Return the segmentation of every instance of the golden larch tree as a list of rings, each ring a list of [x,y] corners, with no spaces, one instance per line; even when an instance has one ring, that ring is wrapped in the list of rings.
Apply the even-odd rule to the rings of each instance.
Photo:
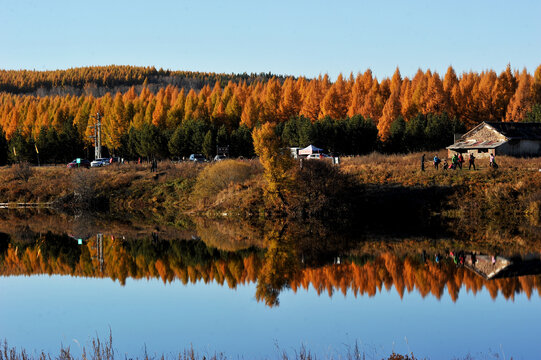
[[[390,130],[392,122],[401,115],[401,109],[400,96],[401,84],[402,80],[398,67],[393,76],[390,87],[391,91],[390,95],[385,104],[383,108],[382,115],[378,122],[377,126],[379,135],[382,141],[386,141],[390,134]]]
[[[231,129],[238,127],[242,113],[242,108],[240,103],[235,93],[228,102],[226,106],[225,111],[227,126]]]
[[[425,73],[419,68],[412,80],[412,96],[411,101],[415,106],[421,112],[424,106],[425,96],[428,86],[428,79]]]
[[[428,81],[426,93],[426,99],[424,103],[423,112],[424,114],[433,113],[441,113],[447,110],[447,105],[446,98],[441,80],[438,74],[434,73],[430,77]]]
[[[320,110],[320,103],[322,98],[322,94],[319,82],[318,80],[311,80],[308,85],[303,101],[300,112],[301,115],[309,119],[313,122],[318,118]]]
[[[170,101],[166,95],[164,90],[161,88],[156,97],[156,106],[152,115],[152,123],[153,125],[162,129],[165,128],[166,123],[167,113],[170,107]]]
[[[186,98],[184,109],[184,120],[191,120],[194,113],[197,107],[198,100],[197,95],[194,89],[190,89]]]
[[[282,87],[282,94],[279,113],[282,121],[286,121],[290,118],[299,114],[301,106],[301,96],[296,86],[295,81],[291,78],[287,78],[284,83]]]
[[[497,120],[496,112],[493,105],[492,97],[495,85],[497,80],[497,76],[495,72],[490,70],[491,71],[486,71],[481,74],[478,88],[477,97],[475,100],[478,105],[478,110],[479,118],[488,121],[493,121]]]
[[[469,73],[463,73],[461,77],[459,85],[460,87],[460,101],[457,105],[458,109],[458,115],[463,121],[467,128],[471,128],[479,123],[479,119],[477,113],[477,107],[474,98],[477,91],[478,83],[478,78],[471,72]]]
[[[511,70],[510,64],[508,64],[505,71],[501,72],[497,79],[492,91],[491,97],[492,101],[492,106],[494,110],[495,116],[497,121],[501,121],[505,120],[505,116],[507,112],[507,108],[511,99],[516,91],[517,82],[515,77]]]
[[[534,74],[533,85],[533,90],[532,88],[533,93],[533,97],[534,103],[541,104],[541,65],[539,65],[536,70]]]
[[[344,119],[347,114],[349,100],[347,90],[346,83],[343,78],[341,73],[334,84],[330,88],[325,95],[321,103],[320,108],[321,106],[320,118],[328,116],[334,119]]]
[[[363,84],[363,79],[361,75],[362,74],[358,74],[352,86],[350,97],[350,102],[347,115],[350,117],[361,113],[361,108],[364,101],[364,98],[366,94]]]
[[[128,125],[124,118],[125,112],[122,94],[119,91],[115,96],[112,106],[105,115],[102,121],[103,125],[103,142],[107,147],[113,151],[119,148],[121,144],[121,137],[126,132]]]
[[[248,98],[243,109],[241,117],[241,124],[246,126],[251,129],[259,122],[261,110],[261,105],[258,97],[255,93]]]
[[[451,116],[457,116],[457,108],[456,103],[457,99],[453,96],[455,95],[459,85],[459,81],[455,71],[452,66],[449,66],[443,80],[443,89],[446,97],[448,112]]]
[[[518,86],[516,91],[514,95],[511,99],[508,107],[506,117],[506,121],[511,122],[515,122],[522,121],[524,117],[531,109],[533,105],[532,82],[531,76],[527,72],[525,68],[520,75],[518,82]]]
[[[405,120],[407,121],[411,118],[415,116],[419,111],[415,104],[413,102],[413,91],[412,82],[407,78],[405,78],[402,83],[401,94],[400,92],[401,113]]]
[[[372,81],[372,87],[367,94],[365,100],[361,109],[361,114],[365,119],[369,118],[373,120],[376,125],[379,120],[379,112],[377,104],[377,99],[379,95],[379,85],[377,81]]]
[[[281,208],[287,204],[287,198],[294,184],[293,174],[289,171],[293,165],[293,161],[287,149],[282,142],[280,138],[275,132],[275,125],[267,122],[257,128],[254,128],[252,133],[254,149],[264,169],[264,177],[266,181],[265,192],[265,199],[272,205]]]
[[[274,76],[268,82],[265,87],[263,98],[263,114],[265,122],[271,122],[275,123],[280,119],[279,113],[281,98],[281,93],[282,91],[280,83]]]
[[[37,111],[36,106],[34,102],[31,102],[28,106],[25,119],[24,120],[21,131],[23,136],[26,138],[33,138],[33,128],[37,120]]]

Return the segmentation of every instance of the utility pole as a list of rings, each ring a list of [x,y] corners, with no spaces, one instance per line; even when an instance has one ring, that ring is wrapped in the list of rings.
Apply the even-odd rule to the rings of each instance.
[[[100,272],[103,272],[104,263],[103,244],[103,234],[99,232],[96,236],[96,246],[97,252],[96,256],[99,263]]]
[[[95,116],[92,115],[90,116],[96,120],[94,126],[88,126],[91,128],[95,128],[94,135],[90,136],[90,138],[95,139],[95,159],[101,158],[101,115],[98,111]]]

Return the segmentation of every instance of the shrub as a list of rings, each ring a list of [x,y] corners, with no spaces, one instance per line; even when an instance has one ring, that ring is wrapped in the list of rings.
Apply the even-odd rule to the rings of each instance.
[[[208,202],[213,198],[221,191],[232,185],[241,183],[249,179],[257,170],[247,162],[236,160],[224,160],[208,166],[198,174],[193,193],[194,198],[201,201]]]
[[[334,166],[328,161],[314,160],[304,161],[302,169],[298,169],[295,195],[290,204],[290,215],[310,218],[314,217],[318,218],[335,217],[342,215],[347,212],[353,210],[353,206],[358,202],[359,191],[359,187],[351,175],[343,173],[338,167]]]
[[[70,205],[90,209],[102,205],[99,203],[104,200],[97,194],[98,188],[99,176],[97,172],[84,169],[74,169],[71,175],[71,180],[73,189],[74,203]]]
[[[11,169],[13,178],[19,180],[26,182],[28,182],[31,177],[32,177],[33,173],[33,171],[30,166],[28,162],[22,162],[17,164],[13,165]]]

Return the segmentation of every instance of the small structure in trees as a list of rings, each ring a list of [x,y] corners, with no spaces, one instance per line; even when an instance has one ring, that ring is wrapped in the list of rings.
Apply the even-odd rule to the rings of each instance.
[[[307,156],[312,154],[321,153],[323,152],[323,149],[315,147],[316,146],[310,145],[305,148],[298,150],[298,155],[301,156]]]
[[[468,154],[473,153],[475,157],[480,158],[489,157],[491,153],[492,155],[529,156],[541,156],[541,123],[523,123],[501,122],[482,122],[455,141],[455,143],[447,147],[449,158],[456,153]]]

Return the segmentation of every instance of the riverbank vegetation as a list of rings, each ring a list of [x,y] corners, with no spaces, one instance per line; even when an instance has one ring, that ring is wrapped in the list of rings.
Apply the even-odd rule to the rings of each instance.
[[[407,155],[389,155],[373,154],[342,159],[339,167],[325,161],[308,161],[300,162],[284,157],[284,166],[279,174],[264,175],[275,165],[266,162],[264,153],[259,160],[230,160],[207,164],[160,162],[157,172],[150,172],[149,165],[135,163],[88,169],[68,169],[61,167],[27,167],[20,165],[0,169],[0,203],[51,203],[56,207],[67,211],[78,209],[91,209],[116,213],[129,212],[154,216],[168,223],[174,223],[184,216],[203,214],[208,217],[222,217],[246,219],[256,221],[279,217],[301,220],[319,219],[334,223],[345,220],[374,227],[378,224],[387,229],[424,231],[432,227],[437,231],[442,228],[471,228],[468,232],[481,234],[486,232],[516,235],[525,232],[536,235],[540,220],[541,158],[498,157],[499,169],[492,169],[478,160],[477,170],[437,170],[427,164],[425,172],[420,171],[420,153]],[[278,159],[269,154],[268,159]]]

